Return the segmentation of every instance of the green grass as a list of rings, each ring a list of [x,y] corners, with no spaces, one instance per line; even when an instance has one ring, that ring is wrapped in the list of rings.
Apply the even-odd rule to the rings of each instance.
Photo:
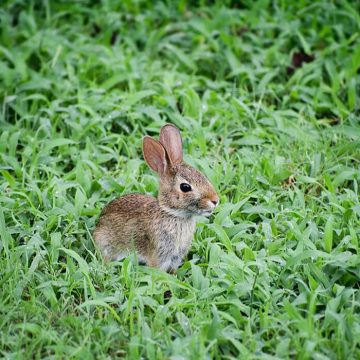
[[[6,358],[89,358],[170,359],[360,359],[360,204],[359,199],[360,159],[360,7],[357,1],[200,1],[191,6],[185,1],[96,1],[4,0],[0,8],[0,356]],[[182,131],[187,161],[203,171],[216,186],[222,199],[218,211],[211,219],[200,218],[190,254],[176,276],[135,264],[131,258],[106,266],[94,247],[91,235],[102,207],[113,198],[132,192],[156,194],[158,186],[156,175],[146,166],[141,154],[141,138],[146,134],[155,136],[166,121],[176,124]],[[173,296],[169,299],[163,296],[169,289]]]

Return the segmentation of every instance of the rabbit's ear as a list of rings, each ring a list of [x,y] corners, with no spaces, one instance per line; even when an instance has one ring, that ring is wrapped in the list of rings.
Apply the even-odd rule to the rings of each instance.
[[[179,129],[175,126],[171,124],[167,124],[162,127],[160,134],[160,141],[166,150],[172,165],[180,164],[183,160],[182,147],[182,141]]]
[[[145,159],[147,163],[153,170],[157,172],[161,175],[167,171],[168,167],[168,162],[166,152],[164,146],[158,141],[146,135],[143,139],[143,154]]]

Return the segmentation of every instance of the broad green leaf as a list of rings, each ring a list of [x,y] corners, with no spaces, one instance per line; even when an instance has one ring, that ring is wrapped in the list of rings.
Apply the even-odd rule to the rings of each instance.
[[[324,242],[324,247],[327,252],[330,253],[332,249],[333,243],[333,227],[334,219],[332,215],[330,215],[326,222],[324,229],[324,238],[323,236]]]

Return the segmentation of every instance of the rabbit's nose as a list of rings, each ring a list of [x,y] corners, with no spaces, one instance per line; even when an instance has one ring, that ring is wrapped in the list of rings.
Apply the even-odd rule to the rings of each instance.
[[[209,198],[210,202],[214,205],[215,208],[218,204],[219,202],[219,197],[216,195],[214,195]]]

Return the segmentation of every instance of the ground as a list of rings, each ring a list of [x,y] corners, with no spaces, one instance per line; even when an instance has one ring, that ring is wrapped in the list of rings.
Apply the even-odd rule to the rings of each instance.
[[[356,359],[360,358],[360,265],[359,246],[360,224],[359,184],[360,174],[360,4],[355,1],[193,1],[97,1],[5,0],[0,7],[0,287],[0,356],[6,358],[60,358],[97,359],[121,357],[132,359]],[[183,131],[185,160],[205,173],[219,191],[221,202],[213,217],[199,219],[192,249],[176,276],[135,264],[132,258],[105,265],[90,236],[103,206],[114,198],[134,191],[156,195],[159,184],[156,175],[145,165],[140,147],[143,135],[157,136],[163,123],[175,123]]]

